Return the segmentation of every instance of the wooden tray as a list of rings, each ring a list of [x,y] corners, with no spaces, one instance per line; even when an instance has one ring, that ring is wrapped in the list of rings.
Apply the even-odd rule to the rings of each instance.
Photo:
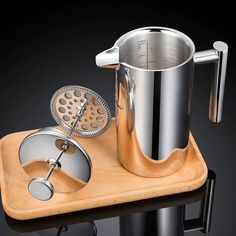
[[[83,189],[68,193],[55,192],[53,198],[45,202],[39,201],[33,198],[29,193],[27,189],[27,185],[31,178],[25,172],[20,164],[18,157],[18,149],[23,139],[33,131],[25,131],[11,134],[4,137],[0,143],[0,176],[2,200],[4,209],[9,216],[21,220],[31,219],[81,210],[94,208],[133,201],[195,190],[204,184],[207,177],[207,167],[197,146],[191,134],[188,152],[188,156],[183,167],[173,174],[168,176],[157,178],[148,178],[137,176],[129,172],[122,167],[119,162],[116,155],[115,128],[115,121],[113,120],[110,128],[106,133],[98,137],[90,139],[76,138],[83,146],[87,151],[93,163],[93,170],[90,182]]]

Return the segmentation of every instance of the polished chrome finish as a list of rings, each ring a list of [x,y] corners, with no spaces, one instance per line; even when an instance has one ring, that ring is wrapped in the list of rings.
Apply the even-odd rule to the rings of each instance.
[[[195,48],[194,44],[190,38],[181,32],[169,28],[159,27],[145,27],[128,32],[117,40],[112,48],[97,55],[96,60],[96,64],[101,67],[110,68],[115,68],[116,78],[116,111],[117,133],[117,146],[118,156],[122,163],[124,159],[128,163],[130,158],[136,159],[135,155],[131,157],[130,150],[134,147],[138,152],[143,154],[144,158],[148,157],[155,160],[165,159],[176,148],[185,148],[188,143],[190,122],[194,61],[197,63],[202,63],[206,61],[216,62],[220,65],[217,70],[218,72],[217,79],[213,83],[210,116],[213,121],[212,114],[219,120],[222,108],[223,91],[225,76],[227,54],[225,44],[218,42],[214,44],[214,49],[203,52],[195,53]],[[219,105],[217,109],[215,103]]]
[[[122,135],[123,137],[126,133],[129,137],[132,131],[135,136],[139,146],[144,154],[149,157],[156,160],[163,159],[176,147],[183,148],[187,146],[189,133],[189,125],[190,107],[189,98],[191,97],[192,77],[191,71],[193,65],[192,60],[183,67],[168,71],[161,72],[147,71],[141,71],[131,68],[129,68],[125,65],[121,64],[119,69],[116,73],[116,88],[117,94],[116,101],[117,107],[116,111],[117,119],[118,156],[120,149],[127,148],[127,153],[123,155],[127,156],[131,147],[124,146]],[[127,122],[127,127],[122,124]]]
[[[129,32],[125,34],[116,41],[113,47],[100,53],[96,57],[96,62],[97,66],[107,68],[114,68],[111,66],[116,65],[115,68],[119,68],[117,64],[127,64],[127,66],[135,68],[140,70],[145,69],[159,71],[172,68],[172,67],[179,66],[187,61],[191,59],[194,53],[195,49],[194,45],[191,39],[187,36],[179,31],[173,29],[162,27],[144,27]]]
[[[194,63],[196,64],[211,63],[215,63],[215,76],[213,80],[211,88],[211,92],[209,106],[209,120],[215,123],[219,123],[222,119],[223,104],[224,92],[225,85],[226,71],[227,65],[228,47],[226,43],[220,41],[216,41],[213,45],[213,49],[204,51],[196,52],[194,56]]]
[[[117,69],[119,66],[119,49],[118,47],[114,47],[110,49],[107,49],[106,51],[99,53],[96,57],[97,66],[112,69]]]
[[[71,129],[68,134],[68,135],[64,140],[64,144],[63,142],[60,151],[57,156],[55,160],[54,159],[50,159],[46,162],[50,163],[50,168],[45,178],[38,177],[31,180],[28,186],[28,189],[32,196],[40,200],[45,201],[43,200],[48,200],[52,197],[54,193],[54,189],[52,184],[48,181],[51,175],[56,167],[59,167],[59,161],[65,152],[66,152],[70,145],[68,138],[73,132],[76,127],[77,123],[79,120],[83,115],[86,109],[87,105],[87,99],[85,98],[80,104],[77,108],[76,116]],[[90,175],[90,171],[89,169],[89,173]]]
[[[54,188],[52,184],[50,183],[49,179],[55,168],[61,166],[58,164],[60,159],[66,154],[65,152],[69,146],[71,144],[67,138],[65,138],[64,144],[63,144],[61,149],[56,158],[53,162],[52,160],[54,159],[49,159],[48,164],[49,162],[51,163],[50,168],[45,178],[39,177],[34,178],[30,181],[28,185],[28,189],[32,196],[40,200],[44,201],[48,200],[53,196],[54,192]],[[83,174],[88,175],[89,173],[89,177],[90,179],[91,171],[91,167],[87,165],[82,166],[86,168],[81,170],[84,171],[82,172],[87,171],[87,173],[81,173]],[[74,158],[67,158],[65,163],[71,163],[70,166],[74,165],[76,159]],[[83,178],[83,183],[84,182],[86,183],[89,180],[87,175],[87,177],[88,178]],[[68,172],[68,173],[72,174],[71,168],[71,166]],[[25,145],[24,141],[22,146],[21,144],[21,148]],[[25,150],[29,152],[29,151],[26,146]],[[75,175],[78,179],[78,174],[76,172],[76,175]],[[81,174],[80,172],[79,175],[81,178]],[[34,156],[30,156],[31,159]],[[29,147],[33,148],[32,145]],[[50,150],[46,150],[46,152],[49,151]],[[81,150],[77,150],[80,151],[81,153]],[[65,170],[64,165],[63,167]],[[39,154],[38,151],[37,154]],[[63,165],[63,161],[62,164]]]
[[[74,134],[84,137],[92,137],[104,133],[109,126],[111,121],[111,117],[109,109],[106,103],[98,94],[91,90],[80,86],[67,86],[58,90],[53,96],[51,102],[51,110],[53,116],[58,123],[63,125],[68,131],[68,135],[66,135],[60,131],[56,131],[52,128],[43,129],[32,134],[25,138],[22,143],[19,152],[20,160],[23,165],[33,160],[42,159],[47,159],[47,161],[50,165],[50,168],[45,178],[39,177],[32,179],[28,185],[28,189],[32,196],[40,200],[48,200],[53,196],[54,192],[53,186],[48,180],[56,167],[59,167],[72,176],[81,180],[85,184],[89,181],[91,174],[91,162],[88,155],[76,141],[69,137]],[[58,148],[56,160],[54,159],[56,151]],[[73,158],[67,158],[69,154]]]
[[[111,114],[108,106],[104,99],[98,94],[92,90],[81,86],[69,85],[70,86],[65,86],[56,91],[52,97],[51,102],[51,113],[56,122],[72,134],[77,136],[84,137],[95,137],[102,134],[109,128],[111,121]],[[86,100],[86,106],[81,111],[81,107]],[[75,121],[76,117],[75,114],[81,117]],[[76,121],[77,125],[72,129]],[[84,115],[77,114],[78,111]]]
[[[86,183],[90,180],[92,164],[88,154],[78,142],[64,134],[63,132],[57,129],[49,127],[50,128],[44,128],[38,131],[31,134],[24,139],[19,149],[19,159],[22,165],[26,164],[32,161],[41,160],[47,161],[49,159],[54,159],[58,154],[58,148],[56,145],[56,140],[63,140],[63,141],[67,140],[69,144],[69,148],[73,149],[73,152],[68,152],[66,151],[63,155],[60,160],[62,170],[72,176],[81,180]]]
[[[39,200],[45,201],[51,199],[54,193],[54,188],[49,179],[54,170],[58,165],[56,164],[60,161],[59,160],[65,151],[66,149],[63,147],[61,151],[59,153],[55,161],[56,162],[52,162],[49,170],[45,178],[39,177],[34,178],[30,181],[28,185],[28,189],[32,196],[38,199]]]
[[[56,162],[57,164],[64,153],[66,149],[66,148],[63,147],[61,151],[59,153],[56,159],[55,163],[52,163],[48,172],[45,178],[47,181],[49,179],[53,171],[57,166]],[[66,146],[68,147],[68,143]]]
[[[92,166],[91,161],[88,155],[78,142],[66,135],[62,132],[54,128],[44,128],[26,137],[23,141],[19,149],[19,154],[21,165],[26,164],[32,161],[41,160],[47,161],[51,165],[46,177],[38,177],[34,178],[30,181],[28,185],[28,189],[32,196],[39,200],[45,201],[50,199],[54,195],[54,190],[53,186],[48,179],[49,179],[53,171],[56,167],[60,168],[66,173],[73,177],[78,179],[86,185],[91,177],[91,170]],[[62,144],[60,152],[58,154],[58,148],[56,144],[58,140],[65,140]],[[56,159],[53,158],[57,155]],[[69,150],[73,150],[72,152]]]
[[[197,64],[201,64],[208,63],[217,62],[219,58],[218,54],[215,50],[211,49],[212,50],[207,50],[196,52],[194,56],[194,63]]]
[[[55,168],[61,168],[61,166],[60,162],[54,159],[50,159],[46,161],[48,162],[47,163],[51,166],[51,165],[55,165]]]
[[[190,102],[192,87],[193,57],[195,50],[194,45],[190,38],[178,31],[166,28],[153,27],[149,27],[132,31],[124,35],[115,43],[114,47],[119,49],[119,56],[114,57],[117,60],[119,57],[119,61],[111,61],[111,64],[120,63],[120,67],[116,71],[116,87],[117,145],[118,154],[120,158],[125,158],[129,156],[129,151],[131,147],[124,145],[124,141],[123,137],[129,139],[132,133],[135,138],[131,142],[130,146],[138,146],[145,155],[155,160],[164,159],[175,148],[185,148],[188,142],[189,130]],[[104,66],[104,61],[108,61],[108,56],[100,63],[101,55],[95,59],[97,64]],[[120,149],[124,150],[123,157],[120,157]]]
[[[53,195],[54,191],[53,185],[47,180],[44,178],[38,177],[31,180],[28,186],[28,189],[32,196],[37,199],[42,201],[46,201],[50,199]]]

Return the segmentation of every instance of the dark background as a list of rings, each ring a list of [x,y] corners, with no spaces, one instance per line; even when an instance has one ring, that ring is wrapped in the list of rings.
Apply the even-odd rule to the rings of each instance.
[[[211,49],[214,41],[221,40],[227,42],[229,46],[229,52],[227,78],[225,93],[223,120],[221,124],[211,124],[208,120],[208,109],[210,86],[213,75],[213,65],[201,65],[195,67],[195,74],[192,113],[191,129],[208,166],[217,173],[217,181],[211,236],[236,235],[235,215],[236,207],[235,197],[236,189],[236,159],[235,155],[236,137],[236,113],[235,109],[236,101],[235,81],[236,71],[235,39],[233,29],[234,16],[230,12],[231,7],[225,4],[208,7],[194,1],[191,6],[187,4],[175,4],[160,2],[155,6],[147,1],[140,3],[127,4],[121,1],[99,1],[99,5],[95,6],[91,1],[80,5],[72,5],[14,4],[2,5],[0,12],[1,16],[0,73],[0,137],[12,132],[56,125],[50,114],[49,103],[52,95],[59,87],[72,84],[81,85],[97,91],[108,102],[114,116],[114,71],[97,68],[95,64],[95,55],[101,51],[111,47],[116,40],[126,32],[139,27],[148,26],[164,26],[174,28],[187,34],[194,41],[197,51]],[[109,227],[116,222],[111,220],[103,225],[109,233],[115,235],[116,227]],[[4,235],[4,227],[0,227],[0,235]],[[222,11],[227,12],[226,17],[221,15]],[[199,235],[202,233],[189,233],[188,235]]]

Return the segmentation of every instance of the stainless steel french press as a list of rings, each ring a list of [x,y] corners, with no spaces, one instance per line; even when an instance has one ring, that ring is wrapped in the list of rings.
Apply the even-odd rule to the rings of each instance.
[[[213,49],[204,51],[195,52],[195,46],[192,40],[186,35],[176,30],[163,27],[146,27],[134,30],[127,33],[120,37],[115,43],[113,47],[101,53],[96,56],[96,64],[100,67],[115,69],[116,76],[116,111],[117,133],[117,150],[120,161],[126,168],[135,174],[152,177],[156,177],[161,176],[158,169],[153,167],[159,163],[163,163],[168,159],[172,152],[178,149],[184,149],[188,146],[191,108],[191,100],[193,79],[194,65],[204,63],[215,63],[215,76],[212,83],[209,110],[209,119],[213,122],[220,122],[222,118],[222,114],[228,47],[226,43],[218,41],[213,44]],[[177,168],[169,168],[174,172]],[[179,169],[181,165],[176,165]],[[171,170],[167,173],[171,174]]]

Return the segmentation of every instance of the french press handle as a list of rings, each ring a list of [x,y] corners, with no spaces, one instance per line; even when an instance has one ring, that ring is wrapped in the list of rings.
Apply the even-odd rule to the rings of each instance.
[[[216,41],[213,45],[213,49],[204,51],[196,52],[194,56],[194,63],[196,64],[215,63],[215,75],[212,83],[210,96],[209,109],[209,118],[211,122],[217,123],[221,122],[222,118],[223,103],[224,93],[226,74],[227,63],[228,49],[228,45],[225,43],[221,41]]]

